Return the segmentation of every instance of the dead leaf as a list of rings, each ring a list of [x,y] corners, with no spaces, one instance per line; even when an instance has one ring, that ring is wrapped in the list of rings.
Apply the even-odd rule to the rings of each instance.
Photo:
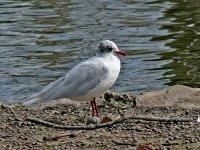
[[[101,123],[106,123],[112,121],[112,119],[106,116],[107,117],[104,117],[102,118]]]

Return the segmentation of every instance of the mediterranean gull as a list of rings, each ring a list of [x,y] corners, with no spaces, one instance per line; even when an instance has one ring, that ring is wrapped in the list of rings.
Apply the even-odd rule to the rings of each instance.
[[[96,105],[95,98],[100,96],[108,90],[116,81],[120,71],[121,65],[119,58],[114,53],[126,56],[127,54],[123,51],[119,50],[116,44],[109,40],[102,40],[98,45],[96,52],[96,56],[94,56],[80,63],[70,70],[65,76],[60,78],[55,81],[44,87],[42,91],[38,93],[33,95],[29,98],[22,104],[29,105],[46,102],[53,100],[64,98],[68,98],[72,100],[79,101],[91,100],[92,112],[92,116],[99,117],[99,113]]]

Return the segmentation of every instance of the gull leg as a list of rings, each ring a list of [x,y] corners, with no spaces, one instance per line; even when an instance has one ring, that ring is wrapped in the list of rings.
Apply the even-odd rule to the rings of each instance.
[[[95,98],[93,98],[92,102],[93,100],[93,103],[95,112],[94,112],[96,117],[99,117],[99,113],[98,108],[96,104]]]
[[[93,98],[90,103],[91,103],[92,111],[92,118],[87,121],[87,124],[91,123],[95,124],[99,124],[100,122],[98,109],[95,101],[95,98]]]
[[[92,99],[91,101],[90,104],[91,102],[92,112],[92,117],[94,117],[94,104]]]

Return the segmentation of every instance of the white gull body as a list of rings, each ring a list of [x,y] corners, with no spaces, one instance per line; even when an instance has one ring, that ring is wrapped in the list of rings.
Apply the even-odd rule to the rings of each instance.
[[[127,55],[122,51],[120,51],[114,42],[108,40],[104,40],[99,43],[97,50],[96,56],[90,58],[80,63],[68,72],[65,76],[60,78],[46,86],[42,91],[34,95],[27,99],[23,104],[25,105],[29,105],[46,102],[52,100],[64,98],[68,98],[72,100],[79,101],[83,101],[90,100],[93,98],[101,96],[105,92],[115,83],[119,74],[121,66],[119,58],[113,53],[118,53],[122,55]]]

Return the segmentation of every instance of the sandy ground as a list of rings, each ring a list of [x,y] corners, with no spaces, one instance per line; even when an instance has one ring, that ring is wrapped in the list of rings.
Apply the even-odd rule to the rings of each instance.
[[[121,115],[131,115],[136,116],[140,115],[152,118],[150,117],[185,118],[191,118],[191,121],[187,122],[177,122],[154,121],[135,119],[129,119],[111,126],[92,130],[69,130],[50,127],[38,123],[34,123],[26,120],[27,117],[35,118],[65,126],[86,126],[89,122],[91,114],[90,103],[88,102],[84,102],[79,104],[66,100],[55,101],[31,107],[26,107],[19,104],[11,105],[0,104],[0,150],[23,149],[51,149],[49,150],[58,149],[104,149],[108,150],[112,149],[119,150],[123,149],[138,150],[152,150],[156,149],[165,150],[182,150],[187,149],[196,150],[200,149],[200,123],[196,122],[197,115],[200,115],[200,89],[195,89],[183,86],[174,86],[167,89],[145,93],[136,96],[132,95],[113,93],[108,93],[97,100],[102,121],[104,117],[104,122],[106,117],[112,120]]]

